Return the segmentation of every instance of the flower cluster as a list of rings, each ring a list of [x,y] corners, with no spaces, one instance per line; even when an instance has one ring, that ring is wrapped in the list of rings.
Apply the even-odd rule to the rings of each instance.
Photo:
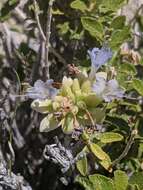
[[[58,90],[53,87],[53,80],[48,80],[45,82],[39,80],[35,82],[34,87],[28,88],[27,93],[26,93],[28,97],[34,99],[32,103],[32,108],[39,112],[49,114],[41,121],[40,131],[49,131],[55,129],[60,126],[62,126],[63,131],[68,134],[73,132],[77,129],[80,129],[87,126],[95,126],[95,124],[101,124],[105,116],[103,109],[98,107],[99,104],[102,104],[103,101],[107,102],[111,102],[115,99],[119,99],[123,97],[124,91],[119,85],[116,79],[107,80],[108,73],[102,72],[97,72],[99,68],[107,62],[112,56],[112,51],[107,47],[102,47],[101,49],[97,48],[93,48],[91,51],[87,51],[91,59],[91,71],[88,76],[83,74],[83,77],[75,78],[75,79],[64,77],[62,83],[61,88]]]

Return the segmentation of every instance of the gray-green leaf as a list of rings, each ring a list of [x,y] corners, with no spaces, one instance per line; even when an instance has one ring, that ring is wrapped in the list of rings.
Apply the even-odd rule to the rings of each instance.
[[[94,37],[100,40],[102,40],[103,34],[103,25],[98,21],[97,20],[97,19],[90,17],[82,17],[81,20],[83,26],[85,30],[86,30]]]

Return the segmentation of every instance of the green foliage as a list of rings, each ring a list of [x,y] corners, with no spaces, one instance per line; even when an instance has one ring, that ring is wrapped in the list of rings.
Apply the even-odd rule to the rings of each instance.
[[[103,28],[102,24],[98,21],[97,20],[96,18],[88,17],[82,17],[81,20],[83,26],[85,30],[86,30],[94,37],[100,40],[102,40],[104,31]]]
[[[135,186],[140,190],[142,190],[143,188],[143,179],[142,181],[143,177],[143,172],[137,172],[133,174],[129,180],[129,182],[130,184]]]
[[[134,50],[127,49],[122,47],[123,43],[132,41],[132,27],[126,23],[126,17],[121,15],[117,17],[117,11],[128,1],[124,0],[74,0],[66,3],[61,11],[58,6],[57,13],[53,9],[55,28],[58,30],[57,35],[62,42],[66,53],[66,47],[70,48],[70,54],[66,58],[67,62],[71,64],[75,64],[73,68],[73,72],[71,77],[64,77],[60,82],[60,86],[58,92],[54,98],[49,98],[42,100],[34,100],[31,105],[32,109],[47,116],[42,119],[40,126],[40,132],[48,132],[60,127],[65,135],[70,136],[74,142],[80,141],[83,145],[77,155],[83,152],[85,153],[84,157],[76,161],[76,172],[80,175],[76,177],[76,182],[80,183],[86,190],[120,190],[137,189],[142,190],[143,188],[141,180],[142,172],[139,172],[143,150],[141,145],[142,135],[142,129],[139,128],[138,123],[142,123],[142,110],[141,96],[143,96],[143,82],[138,68],[143,68],[139,58]],[[101,64],[103,58],[107,56],[105,51],[108,46],[112,50],[113,56],[107,64]],[[93,54],[94,59],[90,65],[87,54],[87,50],[93,47],[100,48]],[[139,131],[138,136],[130,140],[132,131],[136,128]],[[98,78],[102,78],[99,88],[100,93],[93,90],[94,85],[98,84],[99,80]],[[121,89],[125,91],[123,97],[117,98],[116,93]],[[95,72],[96,64],[102,66],[98,69],[104,72]],[[131,159],[138,163],[137,166],[132,166]],[[98,52],[105,50],[99,59]],[[135,173],[128,179],[127,173]],[[75,137],[71,136],[78,131],[80,133]],[[92,69],[94,70],[92,80],[90,76]],[[110,101],[105,99],[105,94],[108,99],[114,98]],[[120,84],[113,84],[116,80]],[[69,59],[72,53],[73,59]],[[10,4],[12,7],[15,3]],[[135,149],[131,148],[135,145]],[[105,83],[105,88],[103,89]]]
[[[143,81],[142,81],[138,79],[134,79],[133,82],[133,87],[142,97],[143,95]]]
[[[101,133],[100,140],[102,143],[110,143],[123,140],[123,136],[117,133],[111,132],[106,132],[102,134]]]
[[[130,28],[127,26],[124,27],[124,28],[113,31],[112,35],[111,36],[110,47],[115,50],[119,48],[121,45],[121,44],[130,39],[131,35],[130,37]]]
[[[117,29],[122,29],[125,25],[126,17],[124,16],[117,16],[119,17],[115,17],[112,21],[110,26],[112,26],[110,27],[116,30]]]
[[[91,190],[95,189],[100,190],[114,190],[113,180],[102,175],[96,174],[92,175],[88,175],[90,176],[88,178],[84,177],[82,177],[78,176],[76,179],[77,183],[78,182],[85,187],[86,190]]]
[[[137,189],[141,190],[143,188],[142,177],[143,176],[142,172],[138,173],[135,173],[128,181],[128,177],[125,172],[124,172],[120,170],[116,170],[114,173],[114,178],[112,179],[99,174],[89,175],[88,178],[86,177],[77,176],[76,181],[81,184],[81,185],[85,187],[86,190],[90,190],[94,189],[101,190],[125,190],[130,189],[132,190]]]
[[[92,143],[91,142],[89,146],[91,151],[98,159],[102,160],[106,160],[110,158],[108,156],[101,148],[101,147],[96,144]]]
[[[100,2],[100,7],[103,12],[113,11],[113,12],[118,10],[123,4],[123,3],[127,1],[125,0],[97,0],[97,3]]]
[[[120,72],[123,72],[127,74],[136,75],[137,73],[136,69],[134,65],[130,63],[123,63],[120,67]]]
[[[68,77],[64,77],[57,95],[54,99],[39,101],[35,100],[31,105],[33,109],[39,112],[49,114],[41,121],[40,130],[42,132],[48,132],[60,126],[65,134],[70,135],[77,129],[82,128],[81,135],[76,138],[80,141],[81,140],[84,144],[83,150],[77,154],[84,152],[85,154],[82,159],[77,160],[76,165],[76,169],[79,174],[76,178],[76,182],[80,183],[86,190],[126,190],[130,188],[141,188],[142,184],[139,179],[140,177],[136,180],[135,174],[128,180],[128,176],[123,170],[125,170],[124,161],[119,160],[118,166],[119,170],[114,170],[113,163],[121,157],[123,152],[125,157],[128,152],[124,153],[128,147],[132,147],[128,143],[130,136],[130,132],[136,125],[137,121],[136,114],[141,112],[141,107],[131,100],[125,99],[115,100],[108,103],[104,101],[104,97],[97,94],[92,90],[94,82],[98,82],[93,79],[91,80],[87,72],[91,70],[87,64],[86,69],[80,70],[80,68],[73,78]],[[131,58],[133,58],[129,53],[121,54],[120,48],[123,43],[131,40],[131,35],[130,26],[126,25],[126,16],[113,16],[125,1],[123,0],[118,0],[114,1],[110,0],[104,1],[86,1],[76,0],[71,2],[70,7],[72,11],[80,14],[82,18],[77,18],[76,22],[79,24],[74,29],[72,21],[67,20],[57,25],[58,30],[63,39],[82,41],[84,39],[91,38],[92,43],[108,43],[114,54],[114,55],[109,65],[104,67],[104,72],[94,74],[101,76],[108,81],[116,78],[127,93],[136,90],[143,97],[143,86],[142,81],[137,78],[138,72],[135,65],[132,62]],[[100,169],[95,170],[96,174],[90,175],[92,165],[96,165]],[[110,173],[114,172],[114,177],[109,176],[108,174],[102,175],[105,170]],[[98,131],[96,127],[99,123],[104,130]],[[77,64],[82,63],[80,56]],[[140,145],[140,156],[142,153],[142,148]],[[89,158],[92,155],[92,163]],[[133,123],[129,121],[133,119]],[[108,89],[106,93],[109,94]]]
[[[96,189],[103,190],[114,190],[113,182],[112,179],[106,177],[98,174],[93,175],[89,176],[89,179]]]
[[[19,2],[19,0],[10,0],[6,1],[0,11],[0,21],[2,22],[9,18],[11,11],[16,7]]]
[[[88,173],[88,167],[87,158],[85,155],[83,158],[76,163],[76,166],[78,170],[82,176],[86,176]]]
[[[80,0],[76,0],[71,3],[71,8],[75,9],[79,9],[80,11],[85,12],[87,9],[87,7],[85,3],[83,3],[85,2]]]
[[[128,185],[128,177],[125,172],[118,170],[117,169],[114,173],[114,181],[115,189],[118,190],[126,190]]]

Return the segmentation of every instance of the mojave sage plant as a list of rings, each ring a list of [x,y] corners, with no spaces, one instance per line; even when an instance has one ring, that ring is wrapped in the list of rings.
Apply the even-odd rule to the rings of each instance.
[[[61,127],[64,133],[69,135],[74,136],[75,131],[80,131],[79,136],[75,139],[84,141],[84,147],[82,151],[87,154],[91,152],[95,157],[100,164],[106,169],[111,171],[110,167],[112,162],[108,154],[104,152],[102,148],[99,146],[98,142],[104,142],[104,137],[106,140],[106,136],[112,139],[112,142],[119,141],[123,139],[123,135],[113,132],[109,133],[99,133],[97,125],[102,124],[106,115],[105,106],[106,102],[110,102],[123,97],[124,91],[119,85],[116,79],[107,80],[108,73],[104,72],[96,72],[112,58],[112,54],[111,50],[107,47],[102,47],[101,49],[97,48],[92,48],[94,49],[88,52],[91,59],[91,70],[89,74],[82,73],[81,70],[74,79],[64,76],[62,82],[60,89],[56,89],[56,88],[52,86],[53,80],[48,80],[44,83],[45,82],[39,80],[35,82],[34,87],[29,88],[27,91],[27,96],[35,100],[30,104],[33,109],[39,112],[48,115],[41,121],[40,128],[40,132],[48,132],[57,128]],[[77,163],[77,168],[79,172],[83,174],[82,168],[79,160]],[[87,158],[88,157],[84,156],[84,162],[87,163]]]

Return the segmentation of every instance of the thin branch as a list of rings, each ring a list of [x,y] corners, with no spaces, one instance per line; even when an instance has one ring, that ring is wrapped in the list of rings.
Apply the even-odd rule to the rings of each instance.
[[[93,127],[95,127],[96,126],[91,114],[90,113],[87,109],[85,109],[86,113],[90,120]]]
[[[33,0],[34,4],[34,11],[35,17],[37,24],[38,29],[40,34],[40,36],[43,41],[45,45],[44,44],[45,48],[43,49],[42,47],[42,51],[43,52],[39,51],[39,55],[41,53],[43,58],[43,54],[44,54],[45,60],[44,64],[42,64],[43,69],[44,67],[44,72],[45,78],[49,78],[49,52],[50,52],[56,57],[57,57],[58,60],[65,66],[67,65],[66,61],[54,48],[50,46],[50,41],[49,43],[50,38],[51,28],[52,12],[52,8],[54,0],[50,0],[49,5],[49,7],[47,13],[47,20],[46,35],[45,35],[40,22],[39,15],[38,5],[36,1],[37,0]],[[37,71],[37,67],[36,65],[33,73],[32,76],[34,76]]]
[[[36,0],[33,0],[34,4],[34,11],[35,17],[37,24],[37,26],[39,30],[41,36],[44,42],[45,41],[46,43],[46,37],[43,31],[42,27],[40,23],[39,15],[38,11],[39,12],[38,8],[38,4],[37,4]]]
[[[50,52],[62,63],[63,63],[64,66],[67,66],[66,60],[52,47],[50,45],[49,49],[49,53]]]
[[[45,69],[44,67],[45,71],[45,77],[48,78],[49,78],[49,44],[51,31],[51,27],[52,13],[52,8],[54,0],[50,0],[49,3],[48,11],[47,12],[47,20],[46,31],[46,35],[45,50]]]
[[[40,65],[43,69],[43,54],[45,58],[45,49],[46,37],[42,28],[39,17],[39,8],[36,0],[33,0],[34,6],[34,12],[36,21],[40,36],[40,44],[37,57],[37,61],[36,62],[33,66],[31,76],[31,84],[33,84],[38,77],[39,73],[37,73],[37,70],[39,70]]]
[[[109,167],[112,168],[120,162],[128,153],[134,141],[134,139],[137,133],[137,132],[136,128],[135,130],[133,130],[130,137],[128,142],[127,143],[126,147],[125,148],[119,157],[113,161],[111,166]]]

